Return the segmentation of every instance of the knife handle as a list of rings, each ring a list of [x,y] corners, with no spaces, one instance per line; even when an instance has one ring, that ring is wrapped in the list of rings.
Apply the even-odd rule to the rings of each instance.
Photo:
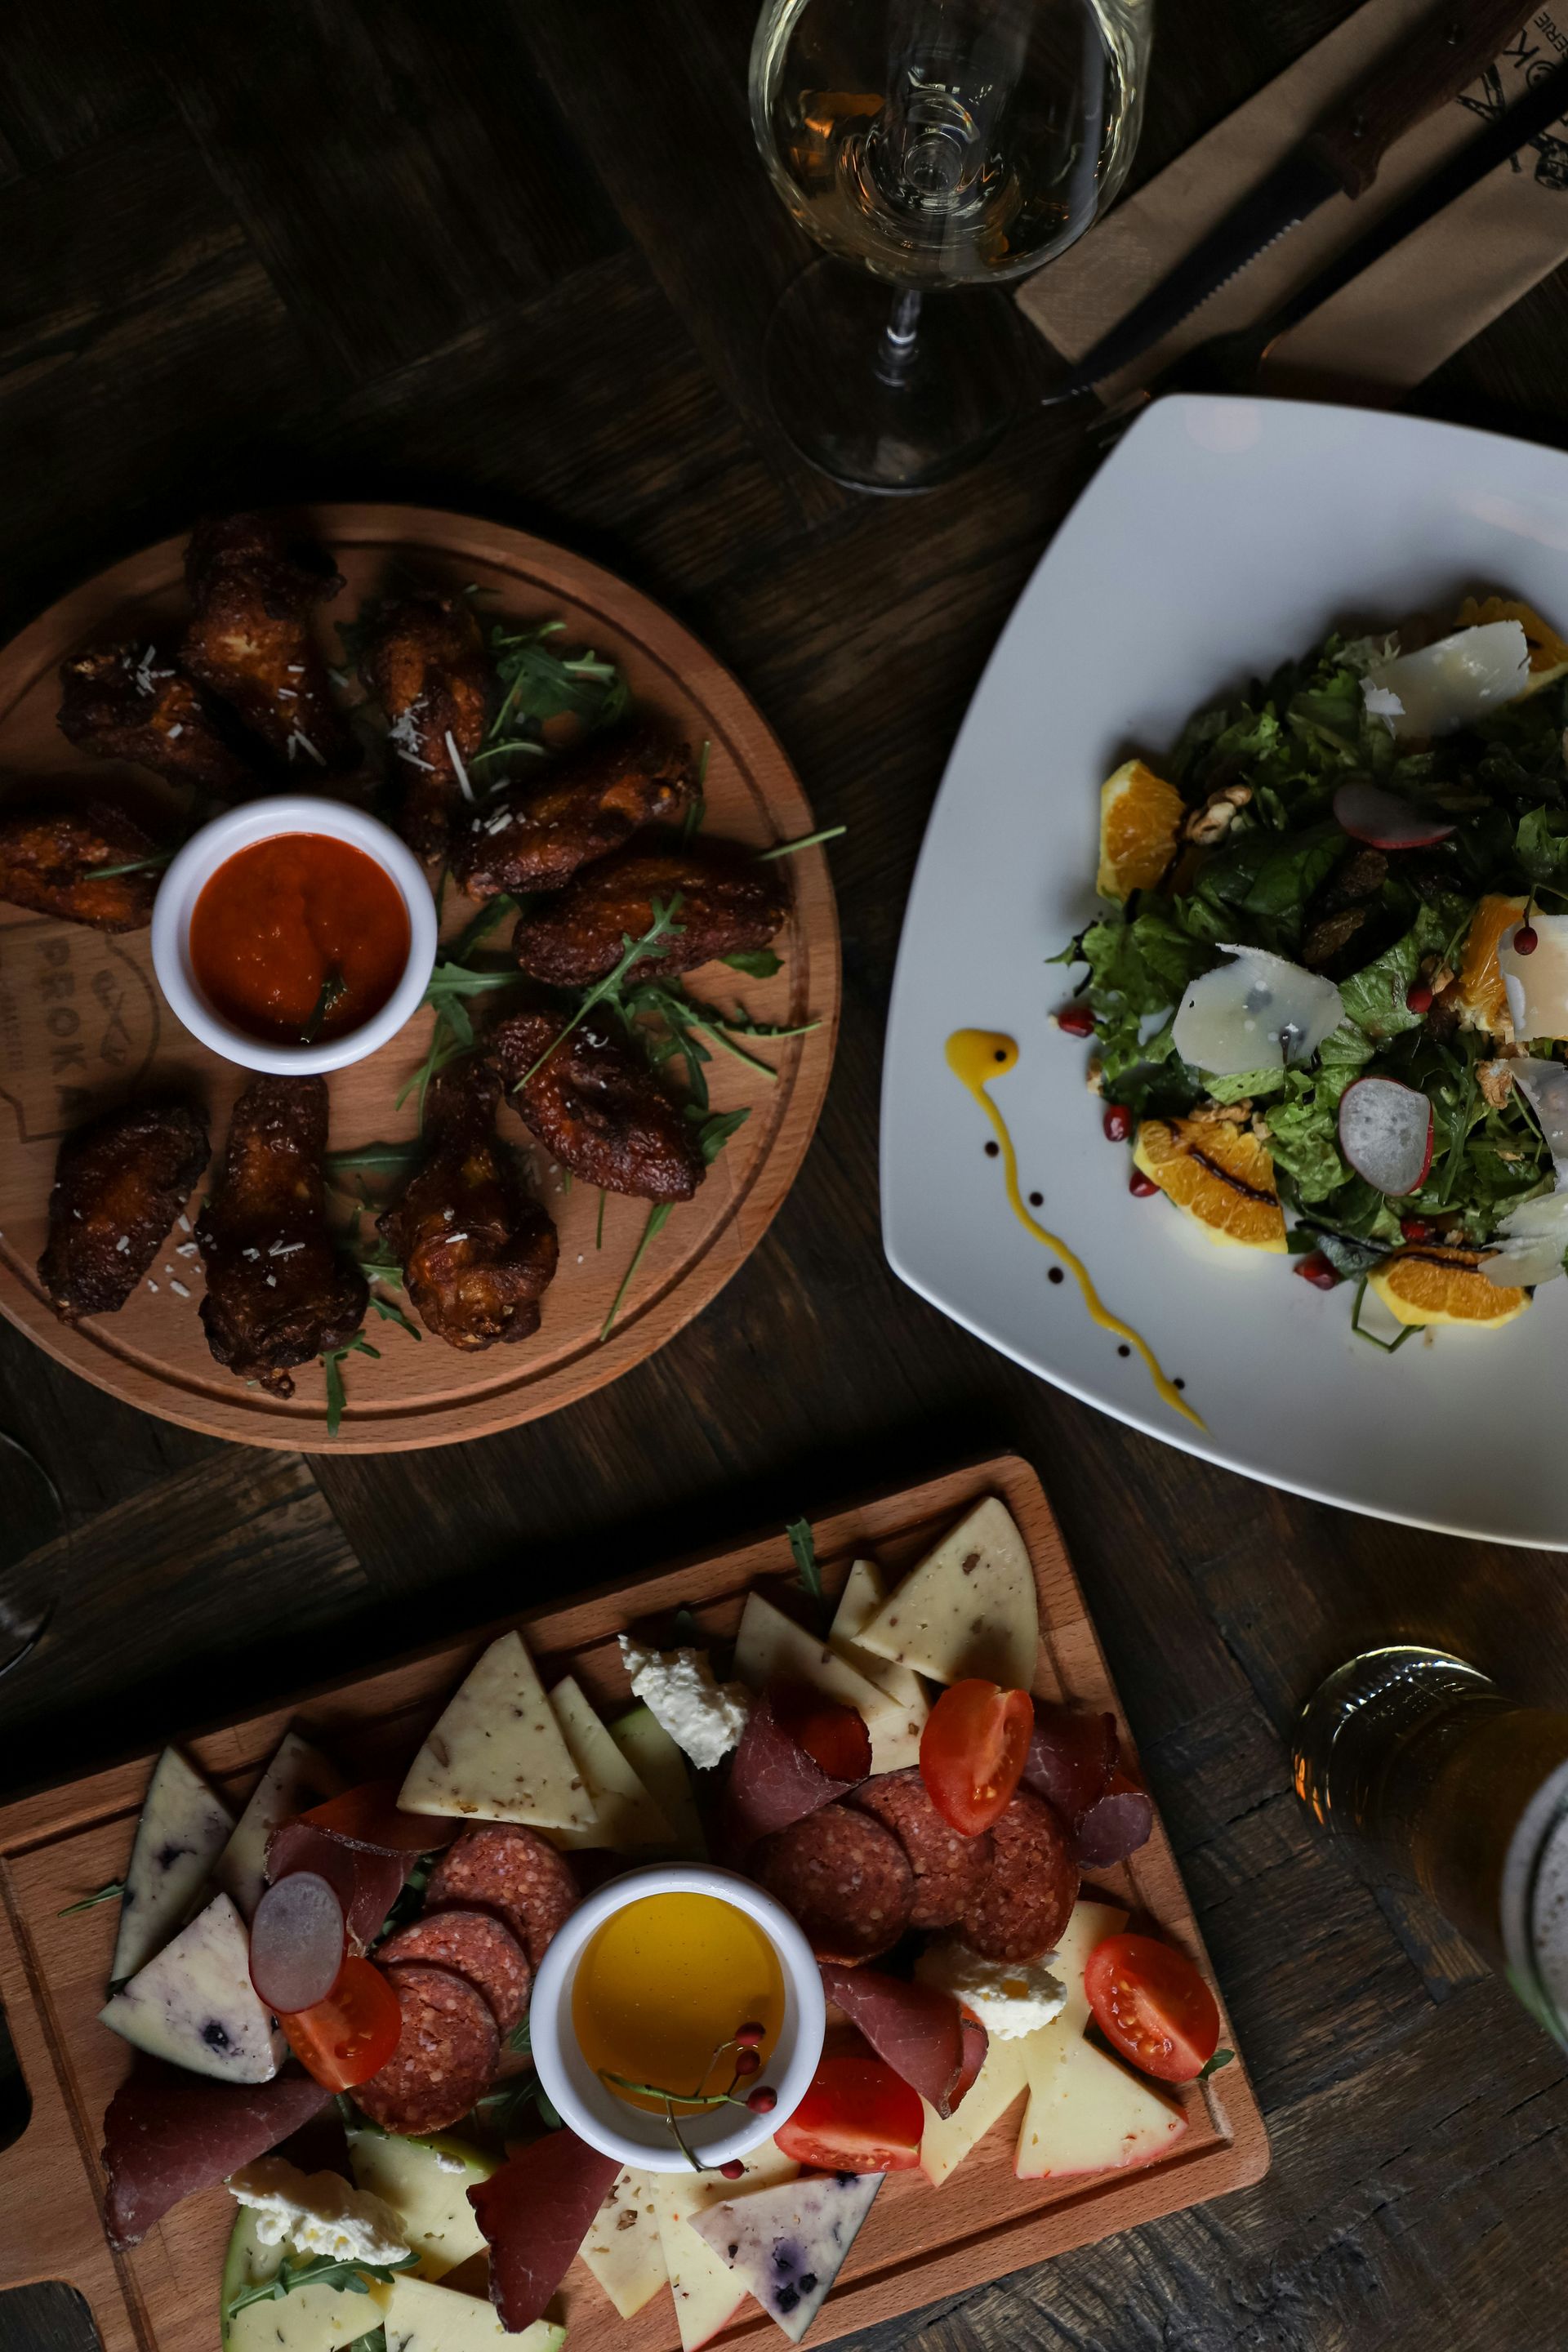
[[[1452,100],[1475,80],[1535,11],[1521,0],[1440,0],[1439,5],[1402,44],[1384,55],[1369,78],[1321,120],[1306,142],[1307,150],[1353,199],[1370,186],[1388,149],[1405,133]]]

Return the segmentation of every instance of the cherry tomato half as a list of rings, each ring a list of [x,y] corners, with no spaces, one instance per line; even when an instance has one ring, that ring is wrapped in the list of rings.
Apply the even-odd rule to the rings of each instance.
[[[331,2090],[345,2090],[370,2079],[386,2063],[397,2047],[401,2031],[401,2011],[395,1994],[384,1975],[367,1959],[350,1956],[328,1996],[308,2009],[280,2016],[279,2021],[291,2049],[311,2077]]]
[[[1035,1722],[1033,1702],[1026,1691],[1007,1690],[983,1679],[965,1679],[944,1691],[931,1712],[920,1743],[920,1771],[936,1811],[962,1835],[976,1835],[992,1826],[1011,1801],[1026,1762]]]
[[[855,1708],[828,1699],[802,1684],[786,1683],[769,1685],[768,1696],[774,1717],[823,1770],[834,1779],[856,1782],[868,1776],[871,1769],[871,1742],[864,1719]]]
[[[873,2057],[833,2056],[823,2059],[801,2104],[773,2136],[781,2153],[801,2165],[834,2172],[886,2172],[917,2168],[924,2117],[919,2095],[886,2062]]]
[[[1113,2047],[1132,2064],[1158,2079],[1177,2083],[1194,2079],[1215,2053],[1221,2022],[1214,1996],[1194,1966],[1181,1952],[1149,1937],[1123,1934],[1106,1938],[1094,1948],[1085,1969],[1084,1986],[1095,2020]]]

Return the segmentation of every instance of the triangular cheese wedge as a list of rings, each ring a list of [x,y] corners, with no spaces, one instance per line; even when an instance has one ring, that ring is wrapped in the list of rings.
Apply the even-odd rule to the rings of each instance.
[[[918,1767],[920,1739],[929,1715],[929,1702],[920,1678],[910,1668],[874,1655],[861,1646],[858,1636],[887,1603],[888,1585],[878,1565],[868,1559],[853,1563],[828,1633],[829,1644],[851,1666],[879,1688],[899,1714],[899,1727],[884,1732],[873,1762],[878,1772]]]
[[[723,2201],[750,2186],[763,2188],[795,2178],[799,2168],[768,2140],[745,2158],[744,2183],[731,2182],[716,2172],[662,2172],[649,2175],[684,2352],[696,2352],[728,2324],[745,2298],[746,2287],[689,2225],[690,2216]]]
[[[529,1653],[517,1632],[509,1632],[490,1644],[453,1697],[415,1759],[400,1791],[399,1805],[408,1811],[506,1821],[554,1830],[579,1831],[592,1827],[595,1812],[582,1775],[564,1741]]]
[[[288,2045],[250,1983],[247,1928],[229,1896],[220,1894],[172,1941],[111,1997],[99,2015],[103,2023],[148,2053],[220,2081],[256,2084],[270,2081],[288,2053]]]
[[[507,2333],[489,2300],[404,2273],[371,2285],[371,2295],[381,2309],[387,2352],[559,2352],[567,2333],[563,2326],[541,2318],[519,2333]]]
[[[718,2205],[691,2218],[691,2224],[792,2341],[798,2344],[819,2312],[886,2176],[874,2174],[816,2174]]]
[[[553,1842],[564,1848],[601,1848],[619,1851],[667,1844],[674,1835],[671,1825],[572,1676],[567,1676],[549,1693],[551,1707],[593,1805],[595,1819],[585,1829],[555,1832]]]
[[[233,1829],[233,1817],[211,1788],[175,1748],[169,1748],[160,1756],[148,1787],[127,1870],[110,1977],[115,1983],[135,1975],[188,1916]]]
[[[981,2072],[952,2115],[944,2120],[922,2097],[924,2122],[921,2148],[921,2167],[933,2185],[941,2185],[1023,2093],[1026,2083],[1024,2040],[992,2037]]]
[[[628,2166],[616,2178],[581,2248],[582,2258],[622,2318],[631,2319],[668,2279],[656,2205],[653,2175]]]
[[[992,1680],[1007,1688],[1030,1688],[1038,1654],[1038,1603],[1033,1568],[1018,1528],[1000,1500],[987,1496],[905,1578],[858,1639],[873,1654],[912,1668],[947,1685],[970,1676]]]
[[[690,1776],[684,1754],[645,1704],[640,1702],[608,1726],[609,1735],[671,1824],[671,1850],[677,1857],[699,1860],[707,1859],[707,1844],[692,1790]]]
[[[886,1758],[897,1752],[900,1763],[909,1761],[901,1745],[902,1725],[899,1709],[877,1685],[845,1661],[837,1651],[804,1629],[754,1590],[749,1592],[743,1608],[735,1648],[734,1673],[752,1689],[761,1693],[772,1684],[798,1683],[860,1713],[871,1736],[873,1773],[896,1769]]]
[[[1167,2152],[1188,2127],[1184,2112],[1153,2086],[1084,2038],[1064,2017],[1026,2042],[1029,2093],[1016,2158],[1016,2173],[1022,2179],[1098,2172],[1145,2163]]]
[[[216,1863],[213,1874],[217,1885],[229,1895],[247,1920],[253,1916],[267,1884],[265,1863],[267,1844],[275,1828],[343,1790],[344,1777],[324,1754],[291,1729],[275,1752]]]

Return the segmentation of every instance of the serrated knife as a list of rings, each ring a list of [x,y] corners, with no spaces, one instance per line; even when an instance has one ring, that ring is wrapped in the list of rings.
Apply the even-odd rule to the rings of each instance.
[[[1048,404],[1081,394],[1135,362],[1263,251],[1334,195],[1359,196],[1372,184],[1384,154],[1402,136],[1465,90],[1535,12],[1519,0],[1447,0],[1415,30],[1388,50],[1361,81],[1266,178],[1236,205],[1180,263],[1074,365],[1068,377],[1046,395]]]

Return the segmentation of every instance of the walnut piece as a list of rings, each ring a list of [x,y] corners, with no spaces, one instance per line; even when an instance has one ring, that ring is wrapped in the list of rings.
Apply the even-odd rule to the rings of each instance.
[[[1184,828],[1184,837],[1196,846],[1206,847],[1217,843],[1228,829],[1238,811],[1248,803],[1253,796],[1251,787],[1234,782],[1211,794],[1202,808],[1188,814]]]

